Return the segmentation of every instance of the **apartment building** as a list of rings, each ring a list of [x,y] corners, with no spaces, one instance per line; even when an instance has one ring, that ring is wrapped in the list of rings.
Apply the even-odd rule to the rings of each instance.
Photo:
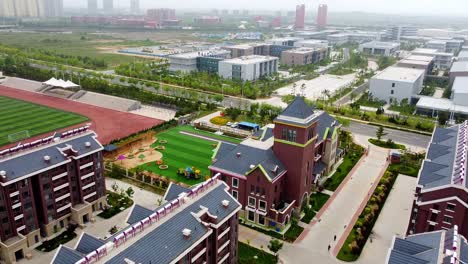
[[[296,97],[290,105],[269,125],[258,131],[258,139],[248,139],[236,146],[220,143],[214,155],[214,162],[209,168],[212,175],[221,174],[221,178],[231,189],[232,194],[242,205],[241,216],[247,221],[279,231],[289,227],[293,212],[300,213],[302,205],[307,203],[313,186],[324,176],[333,171],[342,154],[338,146],[340,125],[336,120],[325,112],[314,109],[306,104],[302,97]]]
[[[466,202],[468,195],[468,191],[466,177],[467,153],[468,143],[468,120],[460,124],[445,128],[439,127],[435,128],[429,145],[427,151],[426,157],[419,172],[410,219],[407,231],[408,234],[416,234],[441,230],[453,229],[457,225],[459,234],[465,237],[468,235],[468,224],[466,220],[468,216],[468,206]]]
[[[388,103],[399,103],[406,98],[410,104],[413,96],[419,94],[422,89],[425,70],[419,69],[398,67],[392,67],[387,68],[370,79],[370,92],[375,99],[383,100]]]
[[[303,4],[301,5],[297,5],[296,8],[295,20],[294,27],[296,29],[304,29],[305,25],[305,5]]]
[[[82,235],[74,248],[62,245],[57,252],[52,261],[53,264],[75,263],[153,263],[158,264],[181,263],[225,263],[234,264],[238,263],[238,215],[241,205],[230,195],[228,186],[223,182],[219,180],[219,175],[215,175],[210,179],[192,188],[185,188],[174,184],[170,185],[164,197],[165,202],[155,210],[151,210],[136,204],[127,218],[127,226],[121,231],[106,239],[100,239],[86,233]]]
[[[259,79],[265,76],[273,75],[278,72],[279,62],[279,58],[270,56],[250,55],[252,56],[246,56],[230,59],[224,60],[219,62],[219,70],[218,74],[222,77],[226,79],[234,79],[246,81],[254,81]]]
[[[377,56],[391,56],[396,55],[396,54],[400,49],[400,44],[398,43],[390,42],[373,41],[365,43],[359,45],[359,51],[365,54]]]
[[[468,244],[466,239],[459,234],[457,225],[452,228],[447,230],[443,230],[411,235],[403,238],[395,237],[394,238],[385,263],[388,264],[417,263],[438,264],[436,263],[451,264],[461,264],[468,263]]]
[[[389,40],[398,41],[400,41],[402,37],[418,36],[418,30],[416,27],[412,26],[391,26],[386,30],[385,35],[384,37]]]
[[[327,58],[328,50],[327,48],[299,48],[295,49],[289,50],[281,52],[281,64],[289,66],[300,66],[317,63]]]
[[[317,19],[317,27],[322,29],[325,28],[326,28],[327,24],[328,8],[329,7],[325,4],[321,4],[318,6]]]
[[[106,205],[105,183],[103,173],[102,145],[96,140],[96,134],[84,127],[54,135],[28,143],[0,151],[0,217],[1,221],[0,238],[1,259],[6,263],[14,263],[25,257],[30,257],[30,251],[43,240],[58,233],[72,223],[82,226],[93,219],[93,213]]]

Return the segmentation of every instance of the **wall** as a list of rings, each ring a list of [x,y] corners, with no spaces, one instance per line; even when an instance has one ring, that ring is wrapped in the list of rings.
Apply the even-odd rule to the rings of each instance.
[[[370,91],[373,97],[381,100],[385,100],[388,104],[392,101],[397,100],[400,102],[404,99],[408,99],[410,101],[412,95],[418,94],[422,88],[423,76],[422,78],[422,74],[415,82],[405,82],[399,81],[385,80],[373,78],[370,81]],[[393,89],[393,95],[392,91]]]

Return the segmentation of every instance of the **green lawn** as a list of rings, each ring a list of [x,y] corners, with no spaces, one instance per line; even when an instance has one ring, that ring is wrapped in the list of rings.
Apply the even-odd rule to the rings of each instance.
[[[313,193],[310,197],[310,205],[311,205],[313,210],[315,211],[319,211],[328,200],[330,197],[329,195],[322,193]]]
[[[183,131],[193,134],[195,134],[220,140],[233,143],[236,144],[238,144],[243,140],[223,135],[218,135],[210,132],[197,129],[191,126],[182,126],[178,128],[180,129],[178,130]]]
[[[85,122],[88,118],[80,115],[31,103],[28,102],[0,96],[0,111],[1,115],[0,122],[0,146],[5,145],[11,142],[16,142],[23,139],[20,132],[28,131],[30,137]],[[8,136],[15,133],[19,133],[10,139]]]
[[[363,148],[353,143],[353,148],[344,156],[343,161],[337,169],[335,173],[328,179],[325,181],[324,188],[331,191],[335,191],[341,183],[346,177],[356,164],[359,160],[363,154]]]
[[[212,164],[212,157],[216,142],[198,138],[193,136],[181,134],[180,131],[187,131],[187,127],[178,127],[159,133],[156,135],[158,142],[153,143],[152,148],[161,145],[167,149],[162,150],[164,164],[170,167],[166,170],[161,170],[158,165],[154,162],[147,163],[139,166],[139,169],[146,170],[170,178],[172,181],[184,183],[188,185],[193,185],[201,182],[205,180],[204,177],[209,175],[208,166]],[[188,179],[185,177],[177,174],[177,170],[181,168],[185,169],[187,167],[194,167],[201,171],[202,178],[196,179]],[[161,140],[167,140],[166,144],[157,143]]]
[[[273,264],[277,263],[275,256],[266,252],[241,242],[238,243],[239,260],[239,264]]]

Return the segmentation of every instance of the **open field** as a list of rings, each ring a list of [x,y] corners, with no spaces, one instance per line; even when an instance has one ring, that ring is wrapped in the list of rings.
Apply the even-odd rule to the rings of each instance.
[[[28,131],[29,136],[33,136],[56,130],[62,128],[82,123],[88,120],[88,118],[84,116],[47,107],[6,97],[0,96],[0,111],[1,115],[0,124],[0,146],[24,139],[22,138],[13,138],[9,139],[9,135],[17,133],[19,137],[22,131]]]
[[[108,53],[106,50],[113,46],[122,47],[143,46],[157,43],[150,41],[128,41],[123,39],[119,39],[108,36],[89,34],[67,33],[45,33],[23,32],[0,32],[0,45],[4,45],[19,49],[26,53],[31,52],[35,49],[40,49],[51,53],[72,56],[90,57],[97,59],[101,59],[108,63],[109,67],[114,67],[122,63],[127,63],[134,62],[135,58],[128,56]]]
[[[99,141],[104,145],[109,143],[114,140],[126,137],[132,134],[152,127],[162,123],[163,121],[161,120],[133,114],[126,112],[117,111],[65,99],[48,96],[43,94],[33,93],[0,85],[0,96],[4,96],[30,102],[41,105],[75,113],[89,118],[91,122],[91,130],[94,130],[98,135]],[[28,124],[28,126],[33,126],[32,124]]]
[[[157,142],[153,143],[152,147],[165,146],[165,150],[159,150],[163,155],[162,159],[164,165],[168,165],[170,167],[165,170],[160,169],[158,165],[154,162],[147,163],[140,166],[141,169],[149,171],[170,178],[171,180],[184,183],[188,185],[193,185],[205,180],[204,177],[209,175],[208,167],[212,162],[211,158],[213,154],[213,151],[217,143],[213,141],[210,141],[179,133],[185,129],[182,127],[178,127],[156,134]],[[195,167],[195,170],[199,170],[201,171],[199,179],[189,179],[176,173],[179,168],[185,169],[188,167]],[[162,145],[161,140],[168,141]]]

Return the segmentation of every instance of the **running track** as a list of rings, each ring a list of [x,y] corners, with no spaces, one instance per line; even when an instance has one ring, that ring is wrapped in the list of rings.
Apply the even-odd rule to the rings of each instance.
[[[14,98],[63,110],[80,114],[89,118],[91,123],[91,129],[97,132],[99,141],[104,145],[110,143],[112,140],[122,138],[134,133],[147,129],[164,122],[164,121],[134,114],[99,107],[65,99],[48,96],[43,94],[16,89],[0,85],[0,96],[4,96]],[[61,131],[65,131],[70,129],[70,127],[59,130]]]

